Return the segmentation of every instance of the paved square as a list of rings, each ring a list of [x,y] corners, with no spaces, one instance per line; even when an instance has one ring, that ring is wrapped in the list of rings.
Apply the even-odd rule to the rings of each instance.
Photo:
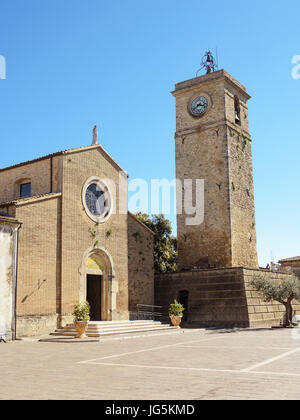
[[[0,399],[107,399],[111,400],[168,399],[300,399],[300,331],[290,330],[233,330],[225,331],[183,330],[176,332],[160,333],[104,339],[97,343],[69,343],[22,341],[0,345],[0,360],[1,378]]]

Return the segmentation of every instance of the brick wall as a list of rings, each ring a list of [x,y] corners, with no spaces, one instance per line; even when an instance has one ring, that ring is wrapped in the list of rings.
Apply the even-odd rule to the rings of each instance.
[[[128,266],[129,274],[128,278],[129,282],[129,310],[135,313],[137,304],[154,305],[154,270],[153,249],[154,237],[153,233],[140,223],[133,215],[129,214],[128,217]]]
[[[30,201],[21,204],[16,207],[16,213],[22,224],[19,234],[18,273],[17,296],[17,331],[19,336],[28,334],[29,327],[25,326],[27,317],[37,316],[51,319],[50,325],[52,329],[56,327],[57,302],[60,298],[60,255],[58,251],[60,242],[61,197],[58,194],[53,197],[49,197]],[[47,320],[42,322],[47,324]],[[35,327],[34,331],[39,328]]]
[[[17,199],[20,195],[19,186],[20,181],[27,180],[31,180],[31,190],[32,196],[37,195],[46,194],[51,192],[51,158],[30,163],[14,168],[10,168],[0,171],[0,203],[2,203]],[[60,166],[61,158],[62,157],[58,156],[52,158],[52,192],[61,192],[61,186],[59,181],[61,178],[61,164]]]
[[[62,315],[67,316],[71,314],[74,306],[80,300],[80,285],[81,277],[80,272],[86,250],[94,246],[95,242],[99,241],[97,247],[104,247],[113,259],[115,274],[115,280],[117,284],[116,307],[112,315],[114,319],[128,319],[128,253],[127,214],[113,214],[105,223],[101,223],[97,226],[87,215],[83,206],[81,195],[83,186],[87,179],[94,176],[114,181],[116,187],[116,196],[114,200],[114,205],[118,210],[119,204],[119,169],[101,148],[95,148],[67,154],[63,161],[63,176],[62,225]],[[90,233],[89,229],[98,231],[94,239]],[[127,189],[124,194],[127,196]]]
[[[2,189],[2,200],[17,199],[13,187],[16,181],[22,177],[31,179],[33,187],[32,194],[48,194],[43,196],[20,199],[1,208],[19,219],[22,224],[19,243],[17,313],[17,328],[19,336],[51,332],[60,323],[71,322],[74,305],[86,297],[82,282],[86,283],[85,266],[84,259],[88,252],[105,252],[111,263],[111,272],[108,274],[103,304],[111,298],[111,307],[108,319],[129,319],[129,287],[132,292],[131,309],[142,299],[142,303],[153,303],[153,238],[151,232],[127,213],[127,182],[120,184],[120,173],[121,169],[100,146],[76,149],[52,158],[52,166],[49,158],[0,172],[1,182],[9,187]],[[82,202],[82,189],[87,179],[93,176],[113,182],[116,188],[112,192],[114,213],[103,223],[97,224],[88,217]],[[123,212],[119,214],[119,201],[121,192],[125,200]],[[132,235],[138,231],[144,243],[137,243]],[[128,250],[129,242],[132,256],[131,268],[128,267]],[[49,194],[51,187],[51,166],[52,168],[52,190],[62,192]],[[132,274],[130,287],[128,281],[128,271]],[[96,236],[91,235],[91,231],[96,231]]]

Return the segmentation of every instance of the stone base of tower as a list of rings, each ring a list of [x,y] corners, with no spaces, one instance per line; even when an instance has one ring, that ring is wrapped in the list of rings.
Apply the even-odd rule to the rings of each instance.
[[[156,275],[155,282],[155,304],[163,307],[163,311],[167,315],[169,304],[175,300],[184,300],[183,304],[187,307],[185,325],[193,327],[207,327],[230,328],[238,327],[243,328],[253,328],[279,326],[285,311],[284,307],[277,302],[269,303],[264,302],[262,295],[250,286],[251,280],[256,276],[262,274],[271,279],[282,279],[289,275],[281,273],[276,273],[265,270],[242,268],[227,268],[223,269],[208,269]],[[300,314],[300,304],[294,304],[293,308]]]

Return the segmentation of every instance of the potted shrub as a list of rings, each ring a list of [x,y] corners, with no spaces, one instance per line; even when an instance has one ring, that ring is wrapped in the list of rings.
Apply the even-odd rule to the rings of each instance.
[[[171,321],[172,325],[178,327],[176,328],[180,328],[180,325],[181,323],[184,310],[185,310],[182,304],[181,304],[175,300],[173,304],[170,305],[169,310],[169,314]]]
[[[76,338],[82,339],[87,338],[86,333],[85,335],[88,326],[88,322],[90,319],[90,306],[88,302],[86,302],[79,304],[75,305],[73,315],[75,318],[74,323],[77,334]]]

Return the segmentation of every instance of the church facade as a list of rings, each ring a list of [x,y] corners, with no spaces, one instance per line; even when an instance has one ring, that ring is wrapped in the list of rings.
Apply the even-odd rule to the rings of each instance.
[[[63,326],[73,320],[72,313],[75,304],[88,300],[91,305],[91,319],[95,321],[128,320],[138,304],[154,305],[153,239],[153,233],[127,211],[127,175],[100,145],[96,144],[91,146],[60,152],[8,168],[0,170],[0,211],[2,215],[2,224],[18,227],[18,249],[14,264],[11,259],[10,267],[15,267],[16,287],[11,291],[8,299],[16,312],[10,311],[12,317],[5,323],[12,324],[12,335],[23,336],[48,333],[58,326]],[[3,275],[0,281],[5,284],[11,281]],[[2,316],[8,318],[3,312]]]

